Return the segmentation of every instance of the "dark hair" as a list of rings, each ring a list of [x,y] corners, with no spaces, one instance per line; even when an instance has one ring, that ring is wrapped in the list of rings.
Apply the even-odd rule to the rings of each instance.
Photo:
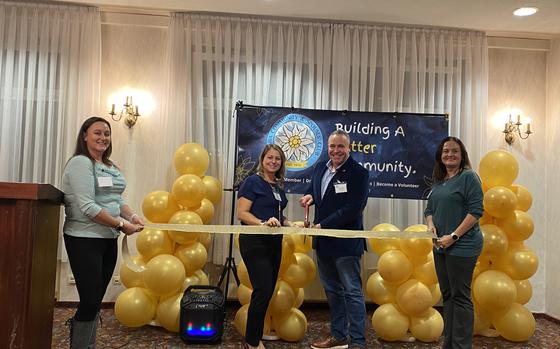
[[[80,128],[77,138],[76,143],[76,147],[73,156],[81,155],[85,156],[89,158],[94,162],[96,161],[89,152],[87,147],[87,143],[85,140],[85,136],[88,130],[94,123],[98,122],[102,122],[108,125],[110,132],[111,130],[111,126],[109,122],[105,119],[100,117],[93,116],[84,121]],[[102,162],[109,166],[114,166],[113,162],[109,158],[112,152],[112,143],[111,141],[107,149],[102,155]]]
[[[261,176],[264,174],[262,165],[264,158],[268,151],[272,149],[278,151],[280,155],[281,159],[281,165],[274,175],[277,183],[281,185],[283,184],[285,173],[285,166],[286,158],[284,153],[282,149],[278,145],[274,144],[267,144],[263,149],[259,157],[259,163],[257,169],[257,173]]]
[[[447,141],[452,141],[458,144],[461,152],[461,156],[460,171],[471,168],[471,165],[466,148],[460,139],[456,137],[449,136],[443,139],[440,143],[437,149],[435,156],[435,164],[433,169],[432,178],[434,183],[438,183],[443,181],[447,173],[446,168],[441,159],[444,145]]]

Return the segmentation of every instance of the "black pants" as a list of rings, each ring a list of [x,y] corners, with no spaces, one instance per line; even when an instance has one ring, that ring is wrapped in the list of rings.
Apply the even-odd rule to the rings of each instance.
[[[65,234],[64,239],[67,252],[79,296],[79,304],[74,319],[78,321],[91,321],[95,319],[96,315],[100,308],[105,292],[113,274],[117,259],[117,239],[91,238],[74,237]]]
[[[245,341],[252,346],[257,346],[262,337],[265,317],[269,303],[273,295],[280,267],[282,252],[282,240],[275,236],[266,236],[271,239],[263,244],[263,237],[240,236],[240,251],[244,262],[247,268],[248,274],[253,288],[247,318]],[[252,238],[258,239],[258,243],[252,243]]]
[[[472,342],[474,322],[474,310],[471,295],[471,287],[473,271],[478,258],[478,256],[472,257],[459,257],[435,252],[434,257],[435,265],[443,300],[444,316],[444,340],[443,349],[463,349],[472,348]]]

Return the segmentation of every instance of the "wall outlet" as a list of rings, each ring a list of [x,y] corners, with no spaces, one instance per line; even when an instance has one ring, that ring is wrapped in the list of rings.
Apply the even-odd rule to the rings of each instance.
[[[68,277],[68,284],[75,284],[76,282],[74,277],[73,274],[69,274]]]
[[[121,283],[120,276],[118,275],[116,276],[114,276],[113,279],[113,283],[116,285],[121,285]]]

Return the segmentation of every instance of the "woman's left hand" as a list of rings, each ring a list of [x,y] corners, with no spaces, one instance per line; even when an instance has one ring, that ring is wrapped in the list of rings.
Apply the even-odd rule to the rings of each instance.
[[[451,246],[455,241],[452,237],[450,233],[439,238],[437,241],[440,248],[447,248]]]
[[[271,217],[265,222],[265,226],[266,225],[270,227],[280,227],[281,225],[279,220],[275,217]]]

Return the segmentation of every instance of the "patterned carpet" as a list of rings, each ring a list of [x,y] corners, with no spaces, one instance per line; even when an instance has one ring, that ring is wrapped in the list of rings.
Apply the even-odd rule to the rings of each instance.
[[[130,329],[123,326],[116,320],[112,308],[102,310],[103,323],[98,333],[97,349],[112,348],[127,348],[131,349],[154,348],[242,348],[242,338],[233,326],[233,319],[237,306],[228,307],[226,327],[221,344],[213,346],[205,345],[185,345],[177,335],[160,328],[147,326],[137,329]],[[520,343],[509,342],[500,337],[496,338],[489,338],[476,336],[474,340],[474,348],[534,348],[547,349],[560,348],[560,323],[545,316],[537,316],[537,326],[535,334],[528,342]],[[314,304],[308,306],[304,305],[302,309],[308,320],[308,330],[303,339],[297,343],[290,343],[279,341],[264,343],[268,349],[293,348],[309,348],[311,342],[326,333],[329,327],[327,306],[323,304],[318,305]],[[68,328],[63,323],[74,314],[75,308],[57,307],[54,313],[52,348],[69,348],[68,335]],[[367,339],[367,348],[430,348],[441,347],[441,343],[424,343],[418,342],[408,343],[400,342],[392,343],[379,340],[371,328],[371,324],[368,320]],[[369,320],[374,310],[368,309]]]

